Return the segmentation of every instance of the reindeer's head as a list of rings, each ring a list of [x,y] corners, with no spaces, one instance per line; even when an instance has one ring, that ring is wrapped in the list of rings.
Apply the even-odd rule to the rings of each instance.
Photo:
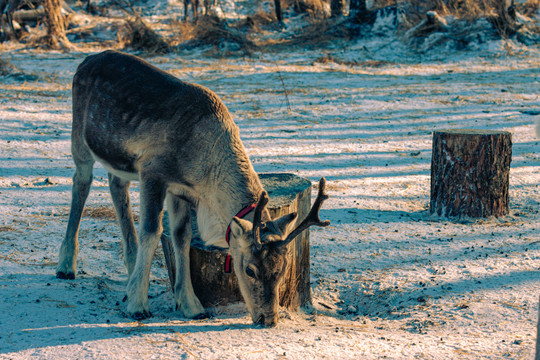
[[[263,191],[255,211],[253,224],[249,221],[234,217],[231,223],[230,244],[230,249],[234,262],[234,269],[237,276],[241,292],[244,298],[254,323],[266,326],[274,326],[278,320],[279,287],[286,268],[286,258],[287,246],[294,238],[311,225],[326,226],[330,224],[329,220],[321,221],[318,214],[323,201],[329,197],[324,193],[325,180],[323,177],[319,183],[319,192],[314,204],[306,218],[298,227],[291,231],[292,224],[298,215],[294,213],[262,223],[262,213],[269,199],[267,193]]]

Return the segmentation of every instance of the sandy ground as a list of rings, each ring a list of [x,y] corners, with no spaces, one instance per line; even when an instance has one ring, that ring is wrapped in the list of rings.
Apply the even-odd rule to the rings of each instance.
[[[105,170],[97,165],[87,212],[81,226],[78,278],[72,282],[55,279],[56,256],[67,224],[73,167],[70,155],[71,77],[87,52],[62,53],[15,50],[1,54],[27,75],[0,78],[0,310],[0,359],[337,359],[533,359],[540,281],[540,143],[533,128],[540,109],[538,52],[529,50],[508,55],[503,51],[426,59],[396,56],[373,66],[316,62],[326,53],[307,51],[230,59],[206,58],[195,52],[147,58],[151,62],[185,80],[200,83],[218,92],[238,123],[245,146],[257,172],[292,172],[316,182],[321,176],[327,177],[330,197],[320,215],[333,221],[329,228],[311,230],[311,271],[314,308],[299,313],[285,312],[277,328],[263,329],[252,325],[242,304],[214,309],[215,318],[198,321],[183,320],[175,311],[161,252],[156,253],[151,279],[150,305],[154,318],[136,323],[124,315],[125,272],[121,252],[119,228],[113,217]],[[431,216],[428,212],[432,131],[458,128],[472,128],[510,131],[514,140],[510,179],[510,214],[502,218],[471,221],[452,221]],[[337,58],[355,58],[362,46],[331,50]],[[138,187],[133,185],[132,199],[138,211]]]

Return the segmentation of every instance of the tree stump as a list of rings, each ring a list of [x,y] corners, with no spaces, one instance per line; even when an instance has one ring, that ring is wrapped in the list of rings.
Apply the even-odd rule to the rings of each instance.
[[[235,273],[224,273],[224,265],[228,250],[219,248],[205,248],[199,236],[195,219],[192,211],[192,220],[193,236],[190,253],[191,276],[194,290],[204,307],[210,307],[243,301]],[[290,174],[261,174],[260,179],[270,198],[267,207],[273,219],[294,212],[298,213],[297,226],[307,215],[311,207],[311,182],[306,179]],[[303,232],[289,245],[287,254],[288,262],[283,281],[280,288],[280,305],[290,309],[296,309],[300,306],[311,306],[309,235],[309,229]],[[161,239],[171,283],[175,283],[175,268],[173,250],[169,234],[168,224],[164,223],[164,233]]]
[[[492,216],[499,217],[507,214],[509,210],[509,174],[511,158],[511,133],[502,131],[472,130],[462,130],[435,131],[433,137],[433,147],[431,169],[431,191],[430,212],[447,217],[485,217]]]

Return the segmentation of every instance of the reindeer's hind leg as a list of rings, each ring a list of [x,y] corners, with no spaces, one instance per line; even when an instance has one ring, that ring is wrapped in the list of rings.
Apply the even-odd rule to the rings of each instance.
[[[83,138],[83,114],[85,114],[84,107],[86,103],[86,97],[77,96],[77,90],[74,86],[73,93],[73,117],[71,139],[71,150],[76,169],[73,179],[71,207],[66,234],[60,248],[58,265],[56,271],[56,277],[63,279],[74,279],[76,272],[76,262],[78,251],[78,236],[80,223],[85,203],[89,193],[93,177],[93,166],[95,161]]]
[[[72,148],[73,156],[76,166],[76,170],[73,179],[71,207],[66,234],[60,248],[58,265],[56,272],[57,277],[63,279],[74,279],[76,272],[76,263],[78,251],[78,236],[80,223],[85,203],[89,193],[93,175],[92,173],[94,161],[89,153],[86,149],[76,149]]]
[[[110,173],[109,174],[109,186],[113,202],[119,221],[123,239],[123,246],[124,262],[128,271],[128,280],[131,276],[136,261],[138,240],[130,204],[129,191],[130,182],[122,179]]]
[[[174,293],[177,306],[182,312],[185,317],[192,318],[198,318],[207,317],[205,310],[194,292],[191,280],[189,255],[192,235],[190,212],[190,204],[186,201],[174,195],[168,194],[166,199],[167,205],[167,210],[169,215],[170,231],[172,235],[175,256],[176,270],[176,282],[174,285]]]

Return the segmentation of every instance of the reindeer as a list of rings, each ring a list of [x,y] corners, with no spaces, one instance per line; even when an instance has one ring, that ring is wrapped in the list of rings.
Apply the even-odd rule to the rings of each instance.
[[[78,245],[78,233],[82,212],[91,186],[93,165],[97,160],[108,170],[110,193],[121,225],[124,261],[128,271],[127,294],[127,313],[137,320],[151,316],[148,303],[149,274],[153,255],[162,233],[162,217],[165,202],[168,212],[176,265],[175,302],[185,318],[199,318],[208,316],[193,290],[190,274],[189,252],[192,235],[190,208],[194,208],[201,238],[207,244],[229,249],[242,294],[254,323],[271,327],[277,322],[278,287],[284,271],[286,247],[300,232],[312,225],[327,226],[330,221],[321,221],[317,213],[327,196],[324,192],[325,180],[321,179],[318,196],[308,216],[295,230],[291,231],[297,215],[291,214],[272,220],[266,207],[268,198],[241,142],[239,131],[226,107],[215,93],[200,85],[186,83],[134,56],[112,51],[88,56],[79,66],[73,80],[72,154],[76,168],[73,180],[71,208],[65,238],[61,244],[56,276],[63,279],[75,279]],[[140,223],[137,235],[130,207],[128,188],[133,180],[140,180]]]
[[[183,0],[184,8],[184,21],[188,21],[189,5],[191,4],[193,16],[193,21],[197,23],[198,17],[198,9],[200,1],[201,0]],[[204,14],[205,15],[210,15],[211,9],[216,7],[217,0],[203,0]]]

